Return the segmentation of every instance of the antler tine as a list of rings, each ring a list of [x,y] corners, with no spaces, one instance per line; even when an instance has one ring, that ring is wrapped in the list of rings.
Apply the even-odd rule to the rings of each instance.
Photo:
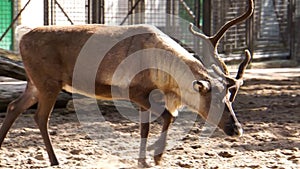
[[[196,29],[195,31],[193,27],[195,26],[191,23],[190,22],[189,28],[190,32],[194,35],[198,36],[205,39],[209,39],[210,38],[205,35],[196,31]]]
[[[221,76],[221,77],[226,79],[229,87],[230,92],[231,90],[231,96],[230,94],[229,101],[232,102],[233,102],[236,96],[238,90],[240,86],[241,85],[237,82],[239,81],[235,79],[230,77],[229,76],[224,74],[220,69],[220,68],[213,64],[212,67],[213,71],[218,75]],[[231,88],[234,84],[235,86],[235,88]]]
[[[236,82],[235,87],[230,90],[231,91],[230,102],[233,102],[234,101],[237,94],[237,92],[239,89],[242,84],[243,86],[243,81],[242,79],[246,68],[250,62],[252,58],[252,56],[249,51],[250,50],[245,50],[246,57],[245,58],[241,64],[240,64],[236,78]]]
[[[219,67],[214,64],[211,66],[214,72],[219,76],[223,78],[226,78],[226,74],[225,76],[224,72],[222,72],[222,71]]]
[[[254,4],[253,0],[249,0],[249,4],[248,9],[244,14],[234,19],[229,21],[219,29],[219,31],[213,36],[209,38],[215,49],[219,41],[223,36],[226,31],[232,26],[238,24],[243,21],[247,19],[253,14],[254,10]]]
[[[220,68],[221,67],[219,67],[214,64],[211,66],[214,72],[219,76],[226,79],[229,86],[234,85],[232,84],[236,84],[236,79],[233,78],[228,75],[225,74]]]
[[[245,70],[249,64],[252,59],[252,56],[249,50],[245,50],[245,54],[246,56],[242,63],[240,64],[236,78],[237,79],[242,79],[244,74]]]

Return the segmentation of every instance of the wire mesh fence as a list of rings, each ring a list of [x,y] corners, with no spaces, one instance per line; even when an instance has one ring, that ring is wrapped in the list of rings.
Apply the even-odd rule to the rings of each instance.
[[[95,23],[103,23],[109,25],[149,24],[154,25],[164,32],[174,37],[183,44],[197,48],[201,43],[190,34],[186,26],[181,21],[192,22],[197,26],[203,29],[208,26],[208,34],[213,34],[227,21],[236,17],[245,11],[247,5],[247,1],[233,0],[169,0],[44,0],[44,25],[65,25]],[[257,57],[262,56],[270,57],[277,56],[286,57],[291,55],[291,53],[299,53],[296,47],[300,38],[294,37],[299,34],[299,30],[295,28],[299,24],[300,12],[300,5],[298,0],[255,0],[255,12],[251,23],[250,21],[234,26],[226,33],[219,46],[219,52],[229,57],[225,57],[225,59],[240,56],[245,48],[251,47]],[[0,35],[4,33],[20,9],[20,2],[25,2],[28,0],[21,0],[16,2],[7,0],[0,0]],[[0,42],[0,47],[6,49],[14,49],[13,30],[16,25],[12,26]],[[205,6],[209,2],[210,8],[205,10]],[[22,20],[22,15],[17,21]],[[35,4],[35,1],[30,2]]]
[[[212,9],[211,15],[212,13],[211,19],[212,17],[211,26],[211,34],[213,34],[217,32],[220,27],[226,23],[228,21],[237,17],[246,11],[247,3],[246,1],[234,0],[229,1],[219,0],[213,0],[212,5]],[[219,51],[222,53],[228,54],[233,53],[240,53],[247,47],[246,40],[247,35],[246,32],[246,24],[245,22],[238,25],[235,25],[231,28],[226,33],[220,43],[219,47]]]
[[[13,47],[13,33],[12,29],[8,29],[10,24],[11,24],[13,15],[13,3],[12,1],[4,0],[0,0],[0,37],[1,35],[0,47],[4,49],[11,50]]]
[[[49,3],[48,14],[49,25],[64,25],[79,24],[83,24],[87,23],[87,16],[86,1],[80,0],[49,0],[48,3]]]
[[[293,22],[290,19],[289,6],[288,1],[284,0],[262,0],[256,3],[256,14],[254,18],[254,27],[255,25],[254,39],[253,39],[256,52],[260,55],[265,55],[277,57],[288,57],[290,54],[290,49],[291,47],[289,42],[291,37],[291,29],[290,24]]]
[[[153,25],[157,27],[161,30],[174,38],[179,41],[187,45],[196,45],[192,35],[188,30],[188,22],[193,22],[194,18],[186,13],[194,13],[193,9],[183,9],[183,4],[178,0],[171,0],[173,1],[165,0],[155,0],[151,1],[139,0],[131,0],[127,1],[119,0],[114,0],[112,1],[105,1],[105,24],[112,25],[121,25],[144,24],[148,24]]]

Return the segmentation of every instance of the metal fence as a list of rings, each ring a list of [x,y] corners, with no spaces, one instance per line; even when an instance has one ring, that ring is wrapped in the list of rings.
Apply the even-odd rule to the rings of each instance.
[[[188,22],[193,22],[199,26],[200,24],[200,10],[201,0],[197,2],[194,0],[154,0],[150,1],[148,0],[127,0],[129,1],[121,0],[88,0],[84,1],[76,0],[65,1],[61,0],[46,0],[47,4],[45,7],[46,14],[44,20],[46,25],[61,24],[67,25],[71,24],[92,23],[103,23],[109,25],[121,25],[144,24],[150,24],[155,26],[170,35],[171,35],[186,45],[191,45],[196,47],[199,45],[188,31]],[[174,16],[182,17],[182,20],[186,20],[186,27],[181,27],[182,23],[173,17]],[[82,17],[76,17],[77,14]],[[77,22],[73,19],[76,18]]]
[[[180,23],[174,23],[161,13],[166,13],[178,16],[188,21],[192,22],[203,29],[205,33],[210,34],[214,33],[227,21],[240,15],[247,8],[247,2],[238,0],[172,0],[116,0],[85,0],[85,14],[90,14],[86,20],[89,23],[121,24],[129,24],[146,23],[154,25],[165,31],[177,32],[174,29],[181,29]],[[230,60],[239,58],[245,48],[251,47],[255,59],[268,58],[290,58],[293,54],[298,53],[294,46],[298,43],[293,34],[297,35],[297,30],[293,30],[293,22],[292,18],[296,15],[293,9],[299,5],[299,1],[293,0],[255,0],[255,13],[251,20],[233,27],[226,33],[219,46],[219,52],[223,54],[225,60]],[[191,37],[189,33],[182,30],[178,30],[178,32],[183,32],[178,39],[183,43],[187,45],[197,47],[199,42]],[[88,19],[92,17],[99,18],[98,21],[94,19]]]
[[[261,59],[265,57],[270,58],[290,58],[293,46],[292,42],[294,37],[291,36],[293,31],[292,22],[293,14],[292,8],[296,5],[291,2],[293,1],[283,0],[255,0],[255,11],[253,17],[248,22],[235,26],[228,31],[222,40],[220,46],[219,51],[229,56],[232,56],[242,51],[246,48],[250,46],[251,50],[255,53],[254,58],[257,59]],[[247,5],[245,1],[235,0],[228,1],[220,0],[211,0],[211,18],[210,33],[216,32],[219,27],[227,21],[241,14]],[[230,57],[226,59],[233,59]]]
[[[47,25],[65,25],[78,24],[82,24],[87,23],[88,17],[87,13],[88,11],[86,8],[86,1],[80,0],[47,0],[45,1],[44,2],[44,8],[45,6],[44,13],[45,18],[44,20],[44,24]]]
[[[292,43],[294,47],[293,49],[293,53],[292,56],[294,60],[298,60],[299,63],[300,61],[300,33],[299,29],[295,29],[298,28],[300,28],[300,1],[298,0],[296,0],[295,8],[294,11],[295,9],[294,23],[293,27],[294,29],[293,34],[294,32],[294,41]]]
[[[290,10],[290,3],[286,0],[264,0],[256,2],[256,9],[254,17],[254,30],[253,42],[254,48],[257,54],[258,55],[280,57],[289,57],[291,54],[291,47],[290,45],[292,28],[291,26],[292,22],[291,17],[292,19],[292,14]]]
[[[13,3],[12,1],[4,0],[0,0],[0,35],[1,39],[0,43],[0,47],[8,50],[13,49],[13,33],[12,29],[8,29],[11,23],[13,15]]]
[[[247,5],[246,1],[234,0],[229,1],[219,0],[212,0],[211,3],[211,13],[210,30],[210,34],[216,33],[218,29],[228,21],[239,16],[240,15],[245,12]],[[227,55],[232,54],[241,53],[247,46],[246,41],[247,43],[247,27],[246,23],[241,23],[243,24],[236,25],[229,29],[227,33],[225,34],[220,43],[219,48],[220,53],[223,53]]]
[[[166,15],[161,14],[168,14],[177,16],[189,22],[193,22],[196,26],[201,27],[206,34],[213,34],[227,21],[240,15],[247,8],[247,2],[238,0],[44,0],[44,25],[63,25],[93,23],[99,23],[119,25],[129,24],[146,23],[155,25],[163,31],[175,32],[177,40],[184,44],[191,45],[195,47],[199,46],[199,41],[195,40],[182,26],[182,23],[176,22]],[[292,56],[299,56],[299,30],[300,14],[300,1],[296,0],[255,0],[255,12],[253,17],[245,23],[235,26],[228,31],[222,40],[219,46],[219,52],[223,54],[225,60],[239,58],[245,48],[249,47],[255,53],[254,58],[257,59],[265,58],[269,59],[276,58],[289,58]],[[9,26],[19,7],[13,8],[13,1],[4,0],[0,0],[0,34],[4,34],[5,29]],[[13,26],[0,42],[0,48],[13,49]],[[176,32],[181,32],[181,34],[176,34]]]

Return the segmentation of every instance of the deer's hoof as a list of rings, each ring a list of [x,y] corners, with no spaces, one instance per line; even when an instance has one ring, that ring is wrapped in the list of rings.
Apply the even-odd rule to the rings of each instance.
[[[160,165],[162,158],[162,154],[156,154],[158,155],[154,155],[154,159],[155,165]]]
[[[51,166],[58,166],[59,164],[58,160],[55,158],[52,160],[50,160]]]
[[[151,166],[146,162],[146,158],[139,158],[138,161],[138,167],[141,168],[150,168]]]
[[[58,166],[60,164],[58,162],[55,162],[51,163],[51,166]]]

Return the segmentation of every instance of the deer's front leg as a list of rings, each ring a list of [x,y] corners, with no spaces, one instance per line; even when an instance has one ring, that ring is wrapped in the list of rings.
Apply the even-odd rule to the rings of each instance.
[[[4,122],[2,124],[0,131],[0,148],[8,132],[11,127],[16,119],[20,114],[38,101],[37,98],[37,91],[35,87],[31,82],[28,82],[25,92],[17,99],[13,101],[8,105],[7,112]]]
[[[174,120],[174,118],[167,109],[165,109],[161,116],[162,117],[164,121],[160,137],[153,145],[149,146],[148,150],[154,150],[154,160],[156,165],[159,165],[162,158],[162,156],[166,146],[166,142],[168,129],[170,125]]]
[[[140,149],[138,162],[138,166],[141,167],[147,167],[145,168],[151,167],[147,164],[146,159],[146,154],[147,138],[148,138],[150,123],[149,125],[150,119],[150,112],[148,111],[143,111],[145,110],[141,108],[140,113],[140,134],[141,138],[140,143]]]

